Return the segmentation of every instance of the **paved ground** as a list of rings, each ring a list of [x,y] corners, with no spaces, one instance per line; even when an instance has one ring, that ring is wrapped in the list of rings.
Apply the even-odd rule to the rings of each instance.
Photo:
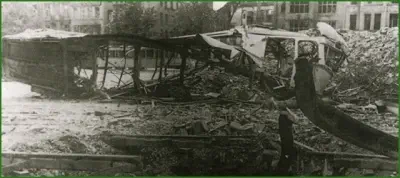
[[[2,82],[2,151],[25,151],[48,152],[74,152],[95,153],[104,152],[107,147],[97,139],[93,138],[101,132],[112,130],[116,133],[135,134],[141,133],[140,129],[131,129],[134,122],[141,122],[134,116],[144,114],[142,109],[148,106],[141,106],[122,104],[103,104],[87,101],[80,101],[72,100],[68,101],[41,99],[39,94],[30,92],[30,86],[16,82]],[[64,137],[70,137],[77,142],[84,144],[87,149],[83,150],[70,150],[69,145],[65,145],[56,142]],[[108,74],[108,79],[106,83],[106,88],[115,86],[115,82],[118,81],[116,75]],[[142,73],[142,80],[151,79],[153,71],[146,71]],[[125,82],[130,82],[130,76],[126,75],[123,80]],[[103,71],[99,71],[99,83],[101,83]],[[113,118],[117,116],[127,115],[127,113],[133,113],[129,116]],[[107,114],[95,115],[95,112],[101,112]],[[131,125],[131,127],[124,126],[122,125]],[[142,123],[134,125],[138,126],[144,123]],[[122,126],[117,129],[113,127]],[[90,77],[90,70],[88,74]]]

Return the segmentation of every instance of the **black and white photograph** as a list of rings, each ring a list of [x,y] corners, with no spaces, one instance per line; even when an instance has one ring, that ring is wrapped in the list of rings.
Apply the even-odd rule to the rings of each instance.
[[[398,177],[398,112],[398,48],[398,1],[153,1],[31,1],[27,2],[9,1],[1,3],[1,64],[2,68],[1,97],[1,132],[2,176],[133,176],[372,176]]]

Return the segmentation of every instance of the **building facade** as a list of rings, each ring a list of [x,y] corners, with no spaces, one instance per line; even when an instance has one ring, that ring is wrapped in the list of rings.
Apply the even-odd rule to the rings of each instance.
[[[150,35],[153,36],[166,37],[170,36],[174,36],[174,34],[171,27],[174,19],[175,18],[174,14],[178,8],[179,8],[183,5],[182,2],[172,1],[162,1],[158,2],[140,2],[142,3],[142,7],[147,8],[154,8],[155,12],[157,13],[156,16],[156,21],[155,25],[152,30],[154,34]]]
[[[72,12],[71,23],[71,31],[92,34],[102,34],[106,33],[106,28],[108,24],[112,18],[113,7],[112,3],[108,2],[74,2],[69,4]]]
[[[72,12],[68,5],[71,3],[65,2],[40,2],[42,3],[37,3],[33,5],[34,9],[36,9],[38,14],[42,19],[43,21],[42,28],[48,28],[60,30],[69,31],[71,30],[71,18]]]
[[[359,30],[378,30],[382,27],[396,27],[398,24],[398,3],[389,2],[385,2],[355,2],[346,4],[346,10],[343,15],[344,15],[343,24],[344,24],[343,29]]]
[[[113,8],[112,3],[106,2],[41,2],[34,5],[35,9],[37,9],[40,16],[44,19],[44,23],[43,28],[49,28],[59,30],[79,32],[91,34],[101,34],[105,33],[106,26],[110,21],[111,15]]]
[[[236,26],[245,24],[250,25],[256,24],[260,25],[269,26],[273,26],[274,24],[274,11],[275,7],[273,2],[246,2],[244,3],[240,3],[240,5],[237,9],[237,10],[233,15],[231,22],[232,25]]]
[[[316,22],[325,22],[329,24],[333,27],[339,29],[364,30],[377,30],[383,27],[392,27],[397,26],[398,12],[398,4],[390,2],[350,2],[323,1],[319,2],[279,2],[275,4],[276,12],[275,10],[276,20],[276,27],[290,30],[291,31],[296,31],[303,30],[315,27]]]
[[[233,26],[245,24],[249,25],[254,24],[265,25],[287,30],[292,31],[299,31],[314,28],[317,22],[325,22],[337,29],[366,30],[377,30],[383,27],[393,27],[397,26],[398,20],[398,3],[388,1],[384,2],[348,2],[326,1],[319,2],[289,2],[259,3],[255,2],[249,3],[241,3],[240,6],[233,16],[231,23]]]

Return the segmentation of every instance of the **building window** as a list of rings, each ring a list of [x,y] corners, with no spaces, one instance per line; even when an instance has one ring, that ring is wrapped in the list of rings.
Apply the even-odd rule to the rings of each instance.
[[[336,11],[336,2],[334,1],[326,1],[324,2],[318,2],[318,13],[335,13]]]
[[[354,15],[350,15],[350,30],[356,30],[357,22],[357,15],[353,14]]]
[[[85,12],[84,8],[81,7],[80,9],[80,13],[79,17],[82,19],[84,16],[84,10]]]
[[[160,6],[163,7],[163,2],[160,2]]]
[[[50,11],[51,10],[47,9],[45,11],[45,16],[48,17],[50,16]]]
[[[289,30],[292,31],[298,31],[305,30],[309,29],[309,21],[307,20],[290,20],[289,23]]]
[[[281,5],[281,12],[284,13],[286,9],[286,3],[284,1]]]
[[[381,14],[375,14],[374,21],[374,30],[379,30],[380,29],[381,21]]]
[[[365,14],[364,17],[364,30],[370,30],[371,20],[371,14]]]
[[[88,15],[91,19],[94,15],[93,12],[93,7],[89,7],[88,10]]]
[[[270,11],[266,11],[265,16],[265,22],[272,22],[272,17],[273,17],[271,13],[270,12],[272,11],[268,10]]]
[[[70,30],[70,25],[66,24],[65,26],[64,24],[64,29],[68,31]]]
[[[174,9],[173,4],[173,2],[170,2],[170,8],[173,9]]]
[[[111,22],[113,21],[113,11],[112,10],[108,10],[107,13],[108,17],[108,21]]]
[[[290,5],[290,13],[308,13],[309,11],[309,2],[291,2]]]
[[[89,16],[89,7],[86,7],[85,10],[85,17],[88,18]]]
[[[75,32],[79,32],[79,26],[74,26],[73,31]]]
[[[100,11],[99,7],[95,7],[95,18],[99,18],[100,16]]]
[[[73,15],[72,15],[75,19],[77,16],[77,14],[78,12],[76,7],[73,7],[72,10]]]
[[[164,19],[163,14],[163,13],[160,13],[160,25],[163,25],[163,19],[164,21],[163,17]]]
[[[389,26],[392,27],[397,27],[398,25],[398,14],[390,14],[390,18],[389,21],[390,19]]]
[[[165,24],[169,25],[168,24],[169,22],[168,15],[169,14],[165,14]]]
[[[254,23],[254,17],[253,19],[254,15],[254,12],[250,11],[248,11],[247,16],[247,25],[250,25]]]

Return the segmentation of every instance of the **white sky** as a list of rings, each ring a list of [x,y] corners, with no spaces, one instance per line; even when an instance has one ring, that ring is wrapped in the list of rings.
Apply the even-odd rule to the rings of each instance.
[[[228,2],[226,1],[216,1],[218,2],[213,2],[213,9],[216,10],[217,10],[222,7]]]

